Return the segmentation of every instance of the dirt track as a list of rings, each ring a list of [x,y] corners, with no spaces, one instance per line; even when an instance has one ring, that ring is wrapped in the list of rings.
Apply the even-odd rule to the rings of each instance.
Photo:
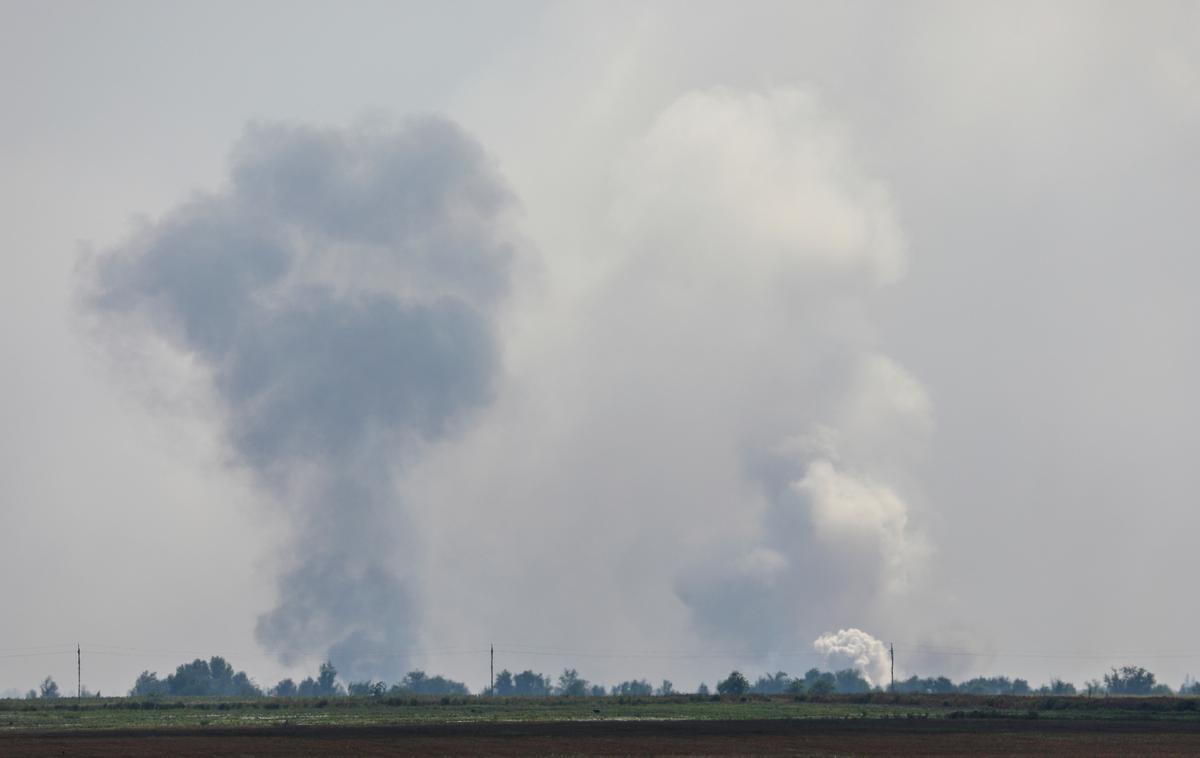
[[[0,734],[0,755],[9,756],[313,756],[474,755],[497,756],[534,755],[840,755],[852,754],[973,755],[1169,755],[1200,754],[1200,722],[1130,721],[983,720],[875,720],[821,721],[809,720],[645,722],[482,723],[381,727],[304,727],[222,730],[137,731]]]

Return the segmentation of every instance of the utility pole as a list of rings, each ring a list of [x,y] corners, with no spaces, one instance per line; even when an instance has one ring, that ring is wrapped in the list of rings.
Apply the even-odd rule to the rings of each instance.
[[[890,668],[891,685],[890,689],[893,693],[895,691],[894,670],[894,663],[895,659],[894,650],[894,644],[889,642]]]
[[[493,696],[495,695],[494,688],[494,643],[490,647],[490,677],[489,694]]]
[[[77,642],[77,699],[81,699],[82,695],[81,680],[81,646]]]

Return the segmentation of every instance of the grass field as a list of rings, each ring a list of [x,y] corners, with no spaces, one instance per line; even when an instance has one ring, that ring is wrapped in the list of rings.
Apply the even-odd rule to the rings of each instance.
[[[714,699],[687,696],[607,698],[361,697],[301,698],[127,698],[35,700],[0,700],[0,731],[195,728],[230,728],[286,726],[377,726],[397,724],[488,722],[548,722],[594,720],[937,719],[990,718],[1185,720],[1200,722],[1200,698],[1125,698],[893,695],[878,693],[801,699],[785,696]]]
[[[1200,698],[1136,698],[925,696],[875,694],[806,699],[779,696],[716,700],[695,697],[571,698],[351,698],[275,699],[180,698],[0,701],[0,755],[43,756],[176,755],[180,756],[475,755],[840,755],[844,754],[997,755],[1200,755]]]

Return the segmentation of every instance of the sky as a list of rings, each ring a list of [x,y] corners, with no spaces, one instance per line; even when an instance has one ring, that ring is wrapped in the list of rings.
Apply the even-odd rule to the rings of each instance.
[[[0,309],[0,588],[0,690],[27,690],[48,674],[74,685],[75,643],[83,647],[85,687],[123,693],[144,668],[164,674],[189,658],[222,654],[262,684],[312,673],[328,655],[347,677],[396,679],[416,667],[484,687],[493,643],[497,669],[561,671],[609,684],[638,676],[691,688],[737,667],[751,674],[854,662],[879,679],[881,648],[868,640],[839,659],[838,631],[855,628],[897,648],[896,675],[1060,677],[1079,684],[1121,664],[1145,665],[1172,687],[1200,672],[1195,451],[1200,449],[1200,308],[1195,295],[1200,157],[1200,6],[1194,3],[189,3],[0,3]]]

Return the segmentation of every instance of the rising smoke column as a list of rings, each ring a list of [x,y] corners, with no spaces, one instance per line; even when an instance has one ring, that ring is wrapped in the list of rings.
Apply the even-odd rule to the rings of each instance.
[[[904,238],[886,188],[859,165],[850,135],[814,93],[794,87],[747,93],[715,88],[683,95],[660,113],[632,154],[618,215],[635,267],[658,280],[652,303],[669,303],[692,330],[672,340],[671,360],[691,368],[678,381],[707,394],[701,407],[720,406],[726,416],[697,431],[727,435],[738,458],[742,501],[725,504],[730,526],[721,542],[680,571],[675,590],[703,637],[752,650],[788,650],[836,623],[868,623],[906,588],[926,546],[910,523],[910,506],[901,489],[912,481],[908,468],[931,427],[931,404],[917,379],[875,347],[868,305],[876,292],[902,278],[907,262]]]
[[[504,228],[510,195],[481,150],[452,123],[430,117],[394,127],[373,126],[341,131],[279,125],[252,126],[236,147],[227,188],[185,202],[115,249],[90,261],[87,299],[105,336],[116,342],[160,340],[189,357],[205,374],[218,404],[233,461],[251,470],[285,515],[291,534],[276,608],[260,617],[256,636],[286,663],[304,655],[329,655],[348,677],[398,676],[418,628],[417,542],[406,533],[403,506],[395,496],[395,475],[420,454],[422,446],[452,434],[472,411],[489,402],[500,355],[492,320],[508,288],[512,254]]]

